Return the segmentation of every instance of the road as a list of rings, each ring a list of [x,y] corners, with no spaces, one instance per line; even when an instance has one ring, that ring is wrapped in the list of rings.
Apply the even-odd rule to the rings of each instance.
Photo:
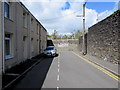
[[[16,85],[16,88],[51,88],[57,88],[55,89],[64,88],[118,88],[118,81],[111,77],[107,74],[95,67],[86,61],[80,58],[78,55],[71,52],[65,51],[67,52],[59,52],[59,56],[54,58],[46,58],[40,63],[36,66],[25,76],[21,82]]]
[[[96,68],[91,65],[83,60],[79,57],[74,54],[75,53],[69,52],[61,52],[59,55],[59,57],[55,58],[50,68],[44,83],[43,86],[43,88],[117,88],[118,86],[118,82],[112,78]]]

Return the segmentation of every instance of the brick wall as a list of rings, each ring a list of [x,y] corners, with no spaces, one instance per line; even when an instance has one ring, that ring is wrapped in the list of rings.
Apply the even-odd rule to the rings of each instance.
[[[103,58],[101,59],[106,60],[113,62],[118,62],[120,59],[119,60],[120,49],[119,51],[120,43],[120,36],[119,38],[120,34],[120,10],[117,11],[113,14],[105,19],[103,21],[99,22],[93,26],[88,29],[87,43],[88,47],[87,45],[87,50],[88,54],[95,56],[99,58]]]

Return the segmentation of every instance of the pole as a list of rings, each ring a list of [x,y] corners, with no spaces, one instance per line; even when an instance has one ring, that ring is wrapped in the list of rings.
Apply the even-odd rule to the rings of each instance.
[[[85,4],[87,3],[84,3],[83,6],[83,49],[82,52],[84,56],[86,54],[85,41]]]
[[[85,6],[87,2],[86,1],[83,5],[83,15],[77,15],[77,17],[83,17],[83,29],[82,33],[83,39],[82,50],[82,54],[85,55],[86,55],[87,51],[86,45],[85,42],[86,44],[85,40],[86,42],[85,38],[86,40],[85,35]]]

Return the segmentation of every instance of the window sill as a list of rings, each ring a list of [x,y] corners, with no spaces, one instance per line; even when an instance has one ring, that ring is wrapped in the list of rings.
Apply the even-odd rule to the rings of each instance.
[[[23,28],[28,29],[26,26],[23,26]]]
[[[9,55],[5,56],[5,58],[6,60],[11,59],[14,57],[10,55]]]
[[[14,22],[11,18],[7,17],[3,17],[6,19],[12,21],[10,22]]]

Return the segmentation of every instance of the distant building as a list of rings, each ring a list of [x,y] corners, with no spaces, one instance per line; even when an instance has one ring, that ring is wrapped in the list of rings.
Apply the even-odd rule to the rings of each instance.
[[[4,42],[5,42],[4,48],[5,46],[5,61],[4,66],[5,64],[5,69],[8,69],[28,59],[30,59],[35,56],[43,52],[43,51],[46,47],[47,40],[46,42],[47,36],[47,31],[41,24],[31,13],[21,2],[9,2],[6,0],[5,0],[4,5],[4,22],[5,38]]]

